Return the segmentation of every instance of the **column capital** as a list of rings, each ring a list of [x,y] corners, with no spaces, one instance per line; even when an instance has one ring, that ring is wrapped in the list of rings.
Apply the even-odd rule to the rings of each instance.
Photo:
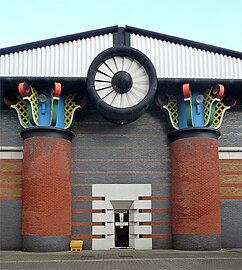
[[[221,135],[221,132],[218,130],[209,128],[195,127],[189,127],[191,128],[186,128],[178,130],[174,130],[168,133],[168,137],[171,143],[172,142],[173,142],[180,139],[192,137],[202,137],[218,139]]]
[[[20,134],[23,139],[24,140],[28,138],[35,137],[41,137],[45,136],[46,137],[50,137],[61,138],[69,141],[72,142],[72,140],[75,136],[74,133],[69,130],[65,130],[60,128],[50,127],[32,127],[22,130]]]
[[[182,91],[176,95],[164,94],[157,95],[156,99],[156,103],[158,107],[167,111],[172,128],[176,130],[199,128],[203,131],[203,128],[215,129],[219,129],[222,123],[224,117],[224,113],[228,110],[232,108],[236,105],[236,100],[231,97],[227,97],[225,94],[225,90],[223,85],[217,84],[208,89],[204,91],[202,90],[196,89],[192,92],[190,88],[189,83],[184,83],[183,86]]]

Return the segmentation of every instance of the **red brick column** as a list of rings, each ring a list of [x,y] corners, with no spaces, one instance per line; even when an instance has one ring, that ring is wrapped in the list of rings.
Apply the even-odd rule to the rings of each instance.
[[[172,180],[172,224],[173,248],[177,249],[194,250],[216,250],[221,249],[220,191],[219,165],[218,152],[218,144],[217,139],[220,135],[219,131],[208,129],[191,128],[173,132],[169,134],[171,141]]]
[[[72,167],[72,146],[71,141],[74,135],[69,131],[53,128],[45,128],[30,128],[20,133],[24,140],[23,147],[23,184],[22,207],[22,222],[23,250],[28,251],[53,251],[68,250],[69,246],[71,231],[71,189]]]

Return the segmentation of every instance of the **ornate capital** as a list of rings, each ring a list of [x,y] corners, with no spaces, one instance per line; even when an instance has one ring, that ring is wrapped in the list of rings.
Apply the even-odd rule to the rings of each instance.
[[[236,104],[236,100],[223,94],[225,93],[224,85],[218,84],[210,88],[203,92],[195,91],[192,93],[188,83],[183,85],[182,94],[177,96],[173,95],[158,95],[156,99],[156,103],[159,108],[167,110],[170,122],[172,128],[177,130],[181,129],[197,127],[218,129],[222,123],[225,111],[235,106]]]
[[[18,117],[19,122],[21,126],[25,129],[32,127],[54,127],[64,129],[69,129],[73,125],[75,113],[77,109],[82,109],[86,105],[87,101],[85,97],[75,93],[65,94],[67,95],[62,94],[61,84],[57,82],[54,83],[52,90],[46,90],[40,89],[39,91],[26,82],[23,82],[18,85],[18,91],[12,95],[5,98],[4,99],[5,104],[16,110]]]

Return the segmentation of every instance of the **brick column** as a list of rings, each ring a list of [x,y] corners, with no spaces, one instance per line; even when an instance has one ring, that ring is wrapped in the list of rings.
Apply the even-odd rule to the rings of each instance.
[[[71,233],[71,189],[72,167],[72,146],[71,142],[74,135],[72,132],[56,128],[42,127],[34,127],[22,131],[21,134],[24,140],[23,145],[23,184],[22,207],[22,225],[23,247],[23,251],[60,251],[69,249],[69,245]]]
[[[171,143],[172,179],[172,226],[173,248],[185,250],[217,250],[221,249],[221,229],[220,206],[220,184],[219,171],[218,144],[217,140],[220,135],[219,131],[211,129],[201,128],[190,128],[171,132],[169,136]]]

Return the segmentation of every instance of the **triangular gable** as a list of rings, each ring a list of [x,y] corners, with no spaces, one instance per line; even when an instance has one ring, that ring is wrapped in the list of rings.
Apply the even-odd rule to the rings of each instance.
[[[183,78],[216,79],[242,79],[242,53],[213,46],[183,39],[149,31],[128,26],[125,28],[114,26],[108,28],[100,29],[62,37],[6,48],[0,50],[0,76],[21,77],[86,77],[88,69],[93,59],[102,51],[113,46],[123,45],[130,46],[139,50],[148,56],[155,67],[158,78]]]

